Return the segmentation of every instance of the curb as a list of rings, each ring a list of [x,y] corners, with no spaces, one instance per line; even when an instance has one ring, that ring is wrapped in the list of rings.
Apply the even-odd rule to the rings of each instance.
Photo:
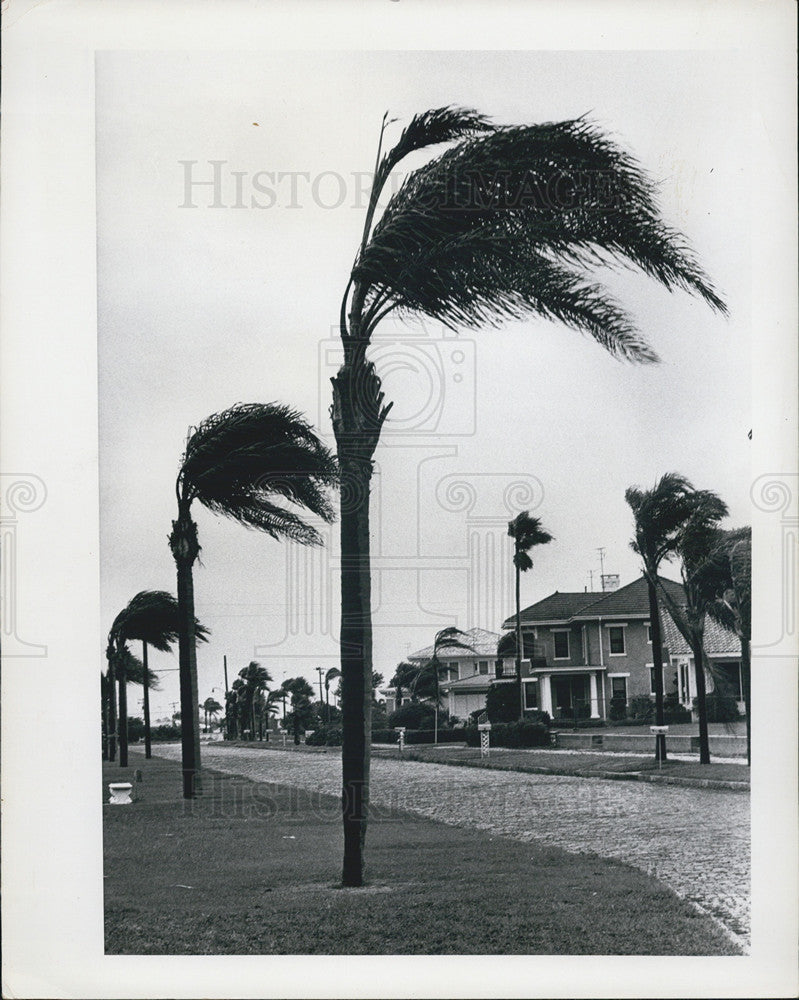
[[[409,758],[415,762],[444,764],[455,767],[468,767],[487,770],[513,771],[517,773],[546,774],[557,776],[564,776],[622,781],[639,781],[657,784],[668,784],[677,786],[741,792],[749,793],[750,787],[749,783],[717,779],[695,778],[653,774],[637,771],[620,772],[612,771],[599,771],[595,769],[555,768],[538,765],[531,765],[522,769],[505,766],[486,767],[478,761],[422,761]]]

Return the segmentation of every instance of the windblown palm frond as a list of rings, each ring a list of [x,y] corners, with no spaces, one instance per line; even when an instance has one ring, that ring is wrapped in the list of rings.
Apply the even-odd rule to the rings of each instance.
[[[513,560],[514,564],[520,571],[525,572],[534,566],[532,560],[528,554],[529,550],[537,545],[546,544],[553,540],[553,536],[542,528],[540,518],[530,516],[529,511],[523,511],[508,523],[508,534],[514,541],[514,553]]]
[[[637,267],[670,289],[683,288],[704,298],[714,309],[724,312],[726,308],[680,234],[661,221],[653,186],[636,161],[585,119],[525,126],[491,128],[480,115],[466,113],[462,141],[410,174],[392,198],[356,261],[352,274],[365,307],[364,337],[388,311],[426,314],[449,326],[475,327],[538,313],[573,326],[590,335],[613,354],[640,362],[657,360],[625,312],[600,284],[586,278],[586,267],[617,263]],[[383,157],[382,165],[393,164],[417,145],[404,134],[395,148]],[[433,117],[451,109],[426,113]]]
[[[144,685],[144,666],[142,660],[136,656],[125,646],[120,651],[118,655],[124,662],[125,675],[128,682],[142,686]],[[148,686],[150,690],[160,690],[158,675],[148,668],[147,675]]]
[[[676,473],[665,473],[651,490],[642,490],[637,487],[627,488],[625,498],[633,513],[635,521],[635,534],[630,544],[633,551],[642,556],[645,566],[654,576],[661,561],[670,558],[678,546],[681,538],[681,530],[695,509],[697,494],[692,484],[684,477]]]
[[[112,634],[119,637],[122,641],[141,640],[159,651],[168,652],[178,638],[179,620],[178,602],[172,594],[164,591],[141,591],[134,596],[116,618],[112,627]],[[195,618],[195,634],[197,641],[206,642],[211,632]]]
[[[178,481],[182,497],[189,501],[195,499],[214,512],[231,518],[246,526],[264,530],[274,538],[285,537],[308,543],[320,543],[319,533],[295,512],[275,502],[282,499],[306,509],[329,523],[335,514],[327,490],[337,479],[337,466],[334,458],[300,414],[283,404],[238,404],[203,421],[188,438]]]

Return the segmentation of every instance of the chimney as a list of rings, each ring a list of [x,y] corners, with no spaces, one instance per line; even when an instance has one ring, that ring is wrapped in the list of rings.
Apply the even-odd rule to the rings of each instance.
[[[619,587],[619,574],[602,574],[601,578],[602,588],[602,592],[609,592],[617,590]]]

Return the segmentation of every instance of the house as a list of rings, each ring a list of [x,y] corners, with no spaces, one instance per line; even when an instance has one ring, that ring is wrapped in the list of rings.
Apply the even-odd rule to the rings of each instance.
[[[704,622],[704,649],[711,666],[710,674],[707,678],[707,692],[717,690],[721,693],[735,698],[739,713],[745,714],[740,638],[707,615]],[[661,615],[664,634],[664,644],[667,648],[679,699],[686,707],[690,707],[696,690],[694,658],[690,648],[667,612]]]
[[[524,609],[520,615],[524,654],[522,673],[526,709],[540,708],[555,718],[588,717],[598,719],[609,717],[611,698],[626,704],[633,698],[654,696],[654,671],[647,581],[642,577],[628,585],[605,593],[557,592]],[[696,690],[693,658],[666,611],[661,608],[665,694],[675,693],[682,704],[689,708]],[[740,685],[740,646],[734,634],[712,623],[708,628],[708,641],[713,637],[714,656]],[[682,585],[661,577],[662,585],[680,602],[685,601]],[[503,622],[504,629],[516,628],[515,614]],[[504,668],[497,682],[504,682]]]
[[[497,651],[500,635],[480,628],[474,628],[465,632],[461,641],[470,646],[470,650],[444,646],[439,648],[438,657],[440,664],[440,689],[444,706],[452,717],[466,719],[472,711],[484,708],[488,687],[495,678],[497,665]],[[430,645],[408,656],[408,661],[421,666],[432,658],[434,646]]]

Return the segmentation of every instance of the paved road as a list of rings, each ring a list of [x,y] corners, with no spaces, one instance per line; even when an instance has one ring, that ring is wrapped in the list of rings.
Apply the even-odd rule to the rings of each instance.
[[[720,921],[742,946],[749,947],[750,837],[749,796],[736,792],[598,779],[482,770],[400,760],[373,759],[371,793],[374,804],[412,812],[453,825],[473,827],[521,840],[540,842],[574,852],[590,852],[624,861],[649,873]],[[340,757],[336,752],[307,754],[204,744],[202,752],[205,766],[257,780],[290,785],[334,795],[340,794]],[[153,749],[159,756],[180,759],[180,745],[163,744]]]

